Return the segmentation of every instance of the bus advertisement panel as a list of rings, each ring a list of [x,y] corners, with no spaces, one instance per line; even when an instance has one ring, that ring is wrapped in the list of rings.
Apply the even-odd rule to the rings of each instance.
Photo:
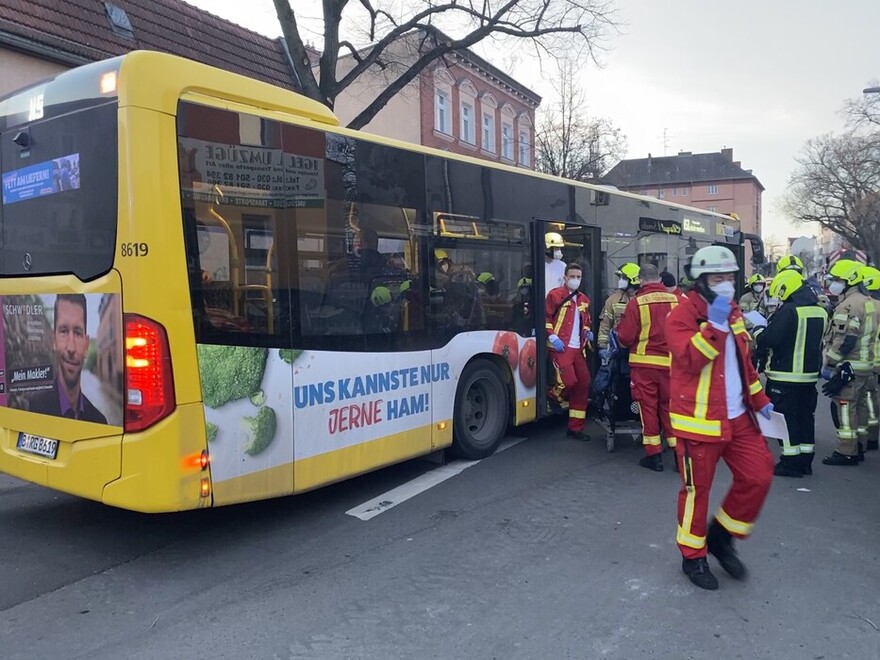
[[[3,317],[0,359],[0,405],[38,413],[118,426],[122,426],[122,353],[121,313],[118,294],[106,293],[84,294],[5,295],[0,298]]]

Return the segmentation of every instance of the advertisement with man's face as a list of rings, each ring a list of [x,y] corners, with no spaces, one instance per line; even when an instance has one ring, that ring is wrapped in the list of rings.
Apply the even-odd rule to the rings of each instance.
[[[121,426],[123,419],[123,338],[121,302],[118,294],[96,293],[92,294],[53,294],[0,296],[3,319],[0,341],[0,405],[12,408],[83,421]]]

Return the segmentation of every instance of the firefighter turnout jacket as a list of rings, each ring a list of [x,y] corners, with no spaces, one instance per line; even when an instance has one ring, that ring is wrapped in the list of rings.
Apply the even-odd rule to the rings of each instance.
[[[588,297],[580,291],[573,292],[563,286],[551,290],[545,301],[545,308],[546,332],[548,337],[555,334],[568,347],[570,343],[574,316],[578,313],[579,319],[580,348],[584,348],[587,342],[586,337],[591,328],[591,321],[589,307],[590,302]]]
[[[629,364],[633,366],[663,369],[668,369],[670,364],[669,351],[665,335],[666,318],[671,310],[678,304],[679,299],[675,294],[667,292],[662,282],[652,282],[642,286],[634,298],[628,302],[617,329],[621,345],[630,349],[629,354]]]
[[[825,360],[828,365],[834,367],[844,361],[849,361],[856,376],[866,376],[873,373],[878,327],[878,303],[865,294],[858,286],[852,286],[843,295],[834,309],[832,318],[825,334]]]
[[[727,391],[725,378],[740,377],[742,384],[743,402],[747,410],[755,414],[771,402],[764,392],[752,363],[749,349],[750,339],[739,307],[733,303],[728,322],[736,353],[730,364],[737,364],[737,374],[728,374],[725,370],[728,333],[717,328],[708,321],[707,301],[694,289],[687,294],[687,302],[682,302],[671,311],[667,319],[666,336],[672,358],[670,372],[670,411],[671,423],[678,437],[707,442],[719,442],[732,440],[732,420],[728,419]]]
[[[609,335],[611,331],[617,328],[628,303],[634,297],[626,290],[617,289],[609,295],[603,307],[600,317],[600,323],[597,341],[599,348],[608,348],[608,343]]]
[[[822,343],[828,320],[825,310],[820,306],[814,293],[807,287],[802,287],[794,291],[770,319],[766,328],[759,333],[756,339],[758,353],[772,351],[769,367],[765,372],[768,378],[778,382],[800,384],[816,384],[822,367]]]

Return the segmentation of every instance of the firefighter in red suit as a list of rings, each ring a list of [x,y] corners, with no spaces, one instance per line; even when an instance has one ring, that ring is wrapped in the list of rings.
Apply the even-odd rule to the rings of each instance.
[[[556,383],[549,393],[550,399],[559,404],[567,396],[569,414],[567,436],[581,440],[591,439],[584,431],[590,382],[591,378],[586,359],[585,349],[593,339],[590,323],[589,298],[579,290],[582,277],[581,267],[576,264],[570,264],[565,268],[564,285],[550,290],[545,301],[545,315],[548,346],[556,372]]]
[[[690,275],[696,285],[667,317],[666,336],[672,358],[670,373],[670,418],[678,440],[676,451],[682,478],[682,487],[679,494],[677,542],[683,556],[683,571],[695,585],[704,589],[717,589],[718,583],[707,563],[707,551],[716,557],[724,570],[736,579],[745,579],[746,570],[733,548],[733,538],[747,538],[765,500],[773,477],[774,459],[759,429],[756,414],[770,419],[773,408],[759,381],[750,356],[750,340],[741,312],[735,303],[734,273],[739,270],[733,252],[722,246],[709,246],[696,251],[690,265]],[[719,458],[724,459],[733,476],[733,482],[712,522],[707,526],[709,492]]]
[[[679,298],[666,290],[656,266],[652,264],[644,264],[639,271],[641,287],[635,297],[628,302],[617,330],[620,344],[629,349],[630,383],[633,399],[638,403],[643,432],[642,439],[645,455],[638,461],[641,466],[656,471],[663,471],[661,435],[661,426],[670,448],[676,447],[676,437],[669,420],[669,375],[670,357],[665,335],[666,318],[672,309],[678,305]]]

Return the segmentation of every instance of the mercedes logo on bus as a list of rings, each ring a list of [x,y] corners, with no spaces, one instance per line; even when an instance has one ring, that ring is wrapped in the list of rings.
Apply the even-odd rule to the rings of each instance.
[[[32,267],[32,255],[28,252],[26,252],[23,258],[23,266],[26,271],[30,271]]]

